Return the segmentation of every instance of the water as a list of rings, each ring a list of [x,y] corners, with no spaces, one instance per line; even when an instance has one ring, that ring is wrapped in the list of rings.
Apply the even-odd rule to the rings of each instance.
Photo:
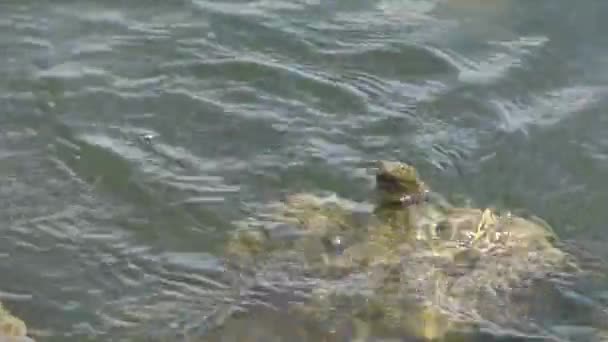
[[[437,192],[465,197],[480,206],[491,205],[525,209],[546,219],[564,239],[570,239],[601,260],[608,260],[603,248],[608,198],[608,135],[607,97],[608,85],[606,2],[602,0],[568,1],[481,0],[237,1],[56,1],[6,1],[0,5],[0,212],[1,301],[27,322],[32,336],[41,341],[111,341],[137,335],[158,336],[186,331],[193,336],[203,336],[233,296],[235,276],[223,268],[219,254],[229,232],[260,205],[290,192],[323,190],[356,200],[366,199],[373,184],[368,161],[385,158],[411,161]],[[605,311],[604,284],[579,296]],[[563,339],[585,340],[557,321],[555,330]]]

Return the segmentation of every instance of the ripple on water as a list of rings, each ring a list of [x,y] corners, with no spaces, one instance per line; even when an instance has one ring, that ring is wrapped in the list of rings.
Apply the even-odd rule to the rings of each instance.
[[[348,53],[343,53],[326,54],[325,57],[339,62],[342,67],[348,67],[352,69],[367,71],[385,79],[391,80],[398,79],[403,80],[414,79],[418,76],[424,76],[429,79],[435,75],[442,75],[450,72],[451,66],[442,58],[435,55],[428,49],[414,45],[395,44],[381,48],[377,48],[355,51]]]
[[[40,79],[52,80],[69,81],[73,83],[76,89],[80,83],[81,84],[85,83],[92,87],[94,83],[104,84],[110,75],[103,69],[76,62],[67,62],[52,66],[52,67],[38,71],[36,77]]]
[[[99,152],[91,154],[89,144],[113,150],[128,158],[141,159],[141,155],[133,151],[127,152],[115,142],[90,135],[87,139],[69,141],[59,159],[48,158],[48,150],[42,149],[43,153],[18,154],[4,159],[0,172],[0,189],[2,197],[11,200],[3,201],[0,217],[5,224],[0,242],[0,249],[11,258],[11,263],[0,263],[0,273],[11,276],[3,279],[0,292],[3,301],[10,306],[11,302],[20,301],[19,308],[28,312],[28,329],[36,337],[51,340],[97,338],[120,338],[137,330],[140,334],[155,333],[157,326],[163,332],[181,333],[193,322],[205,323],[205,319],[186,315],[183,313],[208,313],[219,308],[218,299],[228,298],[232,278],[225,274],[214,257],[204,253],[177,253],[164,255],[147,246],[140,246],[136,235],[117,222],[122,215],[133,215],[132,210],[119,201],[108,201],[87,183],[88,177],[66,157],[71,153],[79,155],[82,162],[89,163],[102,156]],[[2,148],[32,149],[32,135],[17,131],[7,132],[5,126],[0,138]],[[97,172],[102,173],[117,162],[104,157],[99,161]],[[68,174],[57,168],[59,160],[74,172]],[[81,177],[86,182],[78,181],[72,176]],[[15,272],[14,265],[19,265],[19,272]]]
[[[341,165],[346,168],[353,162],[362,162],[360,153],[346,144],[331,142],[330,140],[319,137],[311,137],[307,145],[303,149],[304,153],[313,158],[318,158],[323,160],[328,165],[332,166]],[[338,135],[335,140],[341,140]],[[330,135],[336,137],[333,133]]]
[[[458,71],[458,78],[461,82],[476,84],[491,84],[506,78],[507,74],[512,68],[525,67],[524,62],[526,56],[532,54],[543,46],[548,42],[548,38],[541,36],[533,36],[531,37],[522,37],[515,41],[501,41],[488,44],[487,50],[474,56],[467,56],[451,50],[432,46],[428,47],[429,51],[446,62]]]
[[[509,133],[519,131],[526,133],[531,126],[538,126],[542,127],[554,125],[577,114],[595,106],[597,102],[606,91],[606,89],[601,87],[583,86],[574,86],[550,91],[542,95],[531,95],[521,101],[516,101],[494,100],[490,103],[494,105],[499,116],[498,128]]]
[[[378,8],[387,15],[395,16],[404,19],[408,18],[410,16],[420,16],[431,12],[437,5],[439,1],[423,1],[407,0],[403,1],[389,0],[383,0],[378,3]]]
[[[131,91],[144,90],[141,88],[160,88],[169,77],[165,75],[157,75],[153,76],[140,78],[131,78],[116,76],[111,77],[113,78],[110,88],[117,89],[121,92],[126,91]]]
[[[78,6],[59,6],[54,9],[57,13],[59,13],[80,21],[85,21],[94,24],[99,23],[104,24],[108,24],[120,27],[129,27],[128,23],[129,21],[125,12],[119,9],[100,9],[96,7]]]
[[[122,203],[122,209],[114,213],[115,219],[123,222],[126,230],[134,232],[140,238],[148,241],[152,244],[179,246],[178,248],[192,248],[214,243],[209,238],[209,234],[217,229],[227,229],[223,216],[235,208],[229,204],[238,193],[239,187],[225,181],[226,169],[218,170],[219,161],[213,160],[209,163],[193,156],[186,150],[164,146],[160,138],[154,138],[150,141],[133,134],[129,135],[119,130],[108,130],[104,135],[99,132],[83,133],[75,135],[63,133],[69,144],[56,144],[53,151],[56,156],[54,160],[77,181],[96,191],[100,197],[115,203]],[[85,126],[78,130],[91,130]]]
[[[296,99],[318,107],[322,110],[329,112],[336,112],[353,111],[360,112],[365,110],[365,103],[363,94],[348,85],[338,83],[322,73],[283,64],[276,61],[266,60],[250,57],[236,57],[213,60],[200,61],[187,66],[181,65],[165,72],[193,75],[199,79],[205,79],[224,80],[228,82],[242,82],[256,88],[256,91],[266,92],[277,97]],[[328,96],[332,98],[331,102],[322,100]]]

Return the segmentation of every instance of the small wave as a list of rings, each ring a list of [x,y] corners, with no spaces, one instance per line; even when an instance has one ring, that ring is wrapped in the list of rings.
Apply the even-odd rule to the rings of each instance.
[[[408,20],[421,20],[430,19],[433,9],[438,5],[438,1],[396,0],[384,0],[379,2],[378,7],[387,17],[403,21]]]
[[[517,102],[513,101],[495,100],[491,102],[495,107],[499,116],[498,128],[504,131],[509,132],[521,131],[526,132],[530,126],[541,126],[541,127],[554,125],[569,117],[594,106],[601,97],[601,95],[606,93],[606,89],[586,86],[575,86],[560,89],[548,92],[543,95],[531,96],[531,100]]]
[[[305,153],[314,158],[319,158],[329,165],[343,165],[345,166],[353,162],[358,163],[362,161],[358,152],[347,145],[328,141],[329,140],[318,137],[310,138],[308,146],[304,148]]]
[[[319,105],[329,112],[349,110],[354,111],[360,111],[365,108],[364,95],[359,91],[346,84],[338,83],[322,73],[299,68],[293,65],[286,65],[279,62],[250,57],[246,58],[240,57],[201,62],[181,70],[189,70],[190,74],[194,73],[199,78],[204,78],[224,79],[228,81],[235,81],[246,82],[270,94],[274,94],[283,98],[305,99],[307,103]],[[332,104],[319,101],[329,96],[333,99]]]
[[[262,17],[260,18],[268,17],[272,15],[263,8],[258,7],[255,2],[244,4],[240,2],[219,2],[203,0],[192,0],[193,4],[198,7],[205,10],[225,14],[244,16],[251,17]]]
[[[45,78],[73,79],[88,77],[104,77],[108,75],[105,70],[98,68],[87,66],[77,62],[67,62],[52,67],[52,68],[38,72],[38,77]]]
[[[511,69],[522,66],[524,56],[532,53],[534,49],[541,47],[549,40],[545,37],[524,37],[516,41],[510,41],[496,42],[490,45],[505,51],[493,51],[484,56],[474,57],[468,57],[459,54],[453,51],[430,46],[428,48],[433,54],[449,63],[459,71],[458,78],[461,82],[477,84],[491,84],[504,78]]]
[[[76,6],[64,7],[66,6],[58,6],[54,8],[55,12],[62,15],[68,16],[74,19],[85,21],[92,23],[104,23],[118,26],[127,27],[128,25],[128,20],[126,15],[123,11],[108,9],[102,10],[98,8],[88,8],[84,6],[80,7]]]
[[[143,90],[140,88],[148,88],[158,86],[167,79],[167,76],[159,75],[160,76],[155,76],[135,79],[115,76],[112,84],[113,88],[127,91],[132,90]]]
[[[20,43],[22,45],[30,46],[36,48],[50,49],[54,47],[53,46],[48,40],[32,36],[26,36],[21,38]]]
[[[7,193],[2,195],[13,198],[10,207],[0,213],[8,224],[0,241],[3,250],[10,254],[11,264],[3,263],[1,273],[12,275],[2,283],[2,296],[11,300],[22,300],[21,309],[46,317],[41,320],[34,320],[28,325],[35,336],[83,338],[87,336],[121,336],[123,330],[150,330],[158,322],[163,322],[164,332],[169,325],[193,324],[201,320],[193,316],[184,317],[183,312],[210,312],[218,299],[229,295],[230,278],[221,275],[221,269],[210,255],[168,254],[161,256],[149,247],[138,247],[137,234],[127,233],[124,226],[115,226],[125,208],[106,202],[101,202],[81,183],[71,181],[52,171],[52,163],[45,164],[43,157],[27,165],[44,173],[45,177],[30,179],[28,183],[13,182],[12,188],[2,187],[3,191],[16,191],[13,196]],[[41,282],[47,283],[43,289],[35,288]],[[21,265],[19,272],[14,272],[13,265]],[[83,148],[76,148],[73,152],[83,153]],[[27,211],[19,210],[25,206]],[[196,268],[196,274],[191,273]]]
[[[417,134],[412,137],[414,145],[420,147],[425,152],[427,160],[437,168],[442,169],[450,168],[455,166],[455,164],[465,159],[473,153],[479,146],[479,136],[475,129],[460,128],[443,123],[438,122],[434,124],[428,124]]]
[[[383,48],[365,49],[349,53],[342,53],[326,56],[330,58],[341,61],[342,64],[353,69],[368,71],[380,77],[391,80],[398,79],[415,79],[417,75],[431,77],[434,75],[440,75],[449,72],[451,68],[450,64],[443,58],[436,56],[431,49],[414,45],[408,45],[400,44],[392,46],[386,46]]]

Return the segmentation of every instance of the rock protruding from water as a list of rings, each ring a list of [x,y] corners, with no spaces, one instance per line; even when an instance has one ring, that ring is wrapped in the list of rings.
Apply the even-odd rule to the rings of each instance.
[[[35,341],[27,336],[27,328],[25,323],[20,319],[14,316],[8,311],[0,303],[0,342],[33,342]]]

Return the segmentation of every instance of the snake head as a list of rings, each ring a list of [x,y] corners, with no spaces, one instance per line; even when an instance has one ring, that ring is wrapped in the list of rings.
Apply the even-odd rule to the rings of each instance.
[[[403,203],[405,199],[424,193],[427,189],[425,184],[419,179],[417,170],[412,166],[404,162],[380,160],[376,162],[376,189],[380,196],[381,203]]]

